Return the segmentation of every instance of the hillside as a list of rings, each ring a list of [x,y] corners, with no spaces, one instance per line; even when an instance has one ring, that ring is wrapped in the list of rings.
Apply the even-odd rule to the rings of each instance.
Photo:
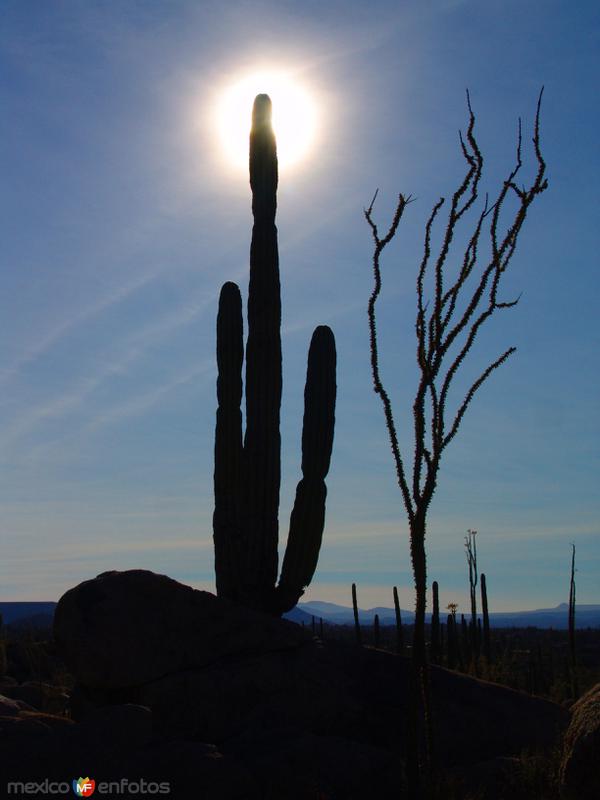
[[[562,603],[554,608],[522,611],[490,613],[490,625],[494,627],[529,627],[566,629],[568,625],[568,604]],[[297,608],[309,616],[322,617],[325,621],[335,624],[354,624],[353,608],[322,601],[311,601],[298,604]],[[600,627],[600,604],[586,605],[576,605],[576,628]],[[359,609],[360,624],[371,625],[375,614],[379,615],[380,625],[395,625],[395,614],[392,608],[377,607],[369,609]],[[414,619],[414,612],[402,609],[401,613],[403,623],[411,624]]]

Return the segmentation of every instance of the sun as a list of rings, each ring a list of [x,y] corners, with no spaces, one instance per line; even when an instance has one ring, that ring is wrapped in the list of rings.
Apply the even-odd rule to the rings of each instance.
[[[233,167],[247,170],[249,154],[249,136],[253,101],[257,94],[265,93],[271,97],[273,107],[272,121],[277,143],[279,169],[285,171],[299,164],[309,153],[316,137],[317,119],[315,104],[308,90],[288,72],[263,70],[240,78],[232,83],[220,94],[216,111],[218,133],[225,159]]]

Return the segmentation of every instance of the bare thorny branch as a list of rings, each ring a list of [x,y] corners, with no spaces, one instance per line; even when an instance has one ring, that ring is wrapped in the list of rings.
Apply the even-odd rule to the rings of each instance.
[[[401,453],[391,403],[380,377],[375,306],[381,290],[380,254],[394,237],[406,207],[411,201],[411,197],[400,194],[392,222],[385,236],[381,237],[372,216],[377,193],[364,213],[374,240],[373,262],[374,286],[368,305],[372,372],[375,391],[381,397],[399,484],[411,528],[417,515],[425,516],[434,491],[442,453],[456,434],[466,411],[477,391],[492,373],[508,359],[516,348],[510,347],[488,366],[472,384],[451,420],[446,419],[448,393],[453,381],[483,325],[496,311],[514,307],[520,298],[503,302],[497,298],[501,279],[514,253],[518,238],[529,208],[537,196],[547,188],[546,167],[540,148],[539,126],[542,91],[537,102],[533,141],[538,170],[529,187],[519,188],[515,180],[522,166],[522,133],[519,121],[515,164],[493,203],[486,197],[465,250],[457,277],[449,287],[444,287],[445,267],[460,220],[477,202],[484,161],[474,134],[475,118],[467,92],[469,123],[465,138],[460,135],[460,144],[467,166],[465,177],[452,196],[444,234],[437,257],[432,257],[431,234],[445,201],[442,197],[434,206],[425,227],[424,250],[417,278],[417,313],[416,317],[417,359],[420,375],[413,405],[415,443],[412,480],[407,476],[405,462]],[[472,290],[467,290],[467,284],[480,260],[480,246],[484,231],[488,234],[491,254]],[[501,232],[500,218],[508,197],[516,197],[517,207],[507,228]],[[426,277],[433,272],[434,296],[431,303],[426,302],[424,285]],[[456,342],[459,350],[449,362],[448,352]],[[428,433],[426,414],[428,404],[432,410]],[[461,300],[464,310],[456,312]]]
[[[375,285],[369,301],[368,308],[370,335],[371,365],[375,391],[380,395],[383,404],[385,418],[396,468],[399,485],[403,494],[404,502],[411,521],[413,513],[404,470],[390,399],[381,381],[380,376],[378,358],[378,345],[376,325],[375,307],[381,288],[380,257],[382,251],[394,236],[406,206],[411,200],[410,196],[406,197],[400,194],[398,203],[392,223],[387,233],[382,240],[379,235],[378,229],[372,218],[372,211],[377,195],[377,190],[369,207],[365,212],[365,216],[370,227],[375,244],[373,259],[373,264]]]

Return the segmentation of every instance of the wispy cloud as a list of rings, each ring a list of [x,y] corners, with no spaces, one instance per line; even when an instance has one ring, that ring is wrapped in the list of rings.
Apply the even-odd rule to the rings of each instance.
[[[52,546],[40,553],[40,559],[45,563],[50,563],[96,559],[100,559],[107,555],[134,553],[171,551],[203,551],[212,549],[212,541],[199,538],[178,538],[170,538],[117,541],[113,539],[87,541],[81,538],[75,542],[59,542],[53,541]],[[11,553],[11,555],[6,561],[15,565],[30,564],[32,560],[30,551]]]
[[[0,444],[5,448],[20,438],[30,433],[34,428],[48,419],[60,417],[80,406],[103,384],[112,377],[126,371],[135,362],[143,358],[149,348],[158,342],[164,341],[165,336],[195,321],[210,304],[215,300],[211,293],[201,293],[199,296],[180,305],[166,314],[159,320],[146,325],[132,334],[124,345],[119,348],[118,357],[107,358],[105,364],[93,374],[86,377],[71,389],[52,399],[27,410],[9,424],[0,438]],[[162,397],[164,387],[160,387],[155,391]],[[196,367],[191,372],[203,371],[206,367]],[[109,417],[112,413],[109,409],[104,416]],[[183,380],[177,379],[176,386]]]
[[[64,338],[81,325],[88,322],[109,308],[125,300],[146,286],[157,277],[159,271],[155,270],[117,287],[97,301],[78,311],[46,332],[35,342],[31,344],[8,366],[0,370],[0,385],[4,384],[15,377],[23,368],[43,355]]]
[[[33,559],[31,550],[11,553],[4,561],[4,571],[2,583],[2,599],[15,601],[58,600],[67,589],[106,570],[141,568],[178,577],[172,563],[174,554],[182,554],[188,564],[192,562],[206,563],[206,567],[195,572],[193,584],[212,589],[210,564],[213,540],[197,538],[164,536],[160,539],[147,539],[136,541],[118,541],[110,539],[61,543],[55,536],[47,547],[40,541]]]
[[[179,387],[190,382],[213,368],[215,361],[211,358],[205,360],[199,365],[181,371],[165,383],[147,392],[142,393],[98,415],[81,431],[81,435],[89,434],[102,426],[118,422],[125,418],[139,415],[161,402],[163,398]]]

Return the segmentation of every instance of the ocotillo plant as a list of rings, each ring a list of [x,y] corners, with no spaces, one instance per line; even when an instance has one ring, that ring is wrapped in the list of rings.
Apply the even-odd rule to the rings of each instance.
[[[250,141],[250,178],[254,223],[252,232],[248,308],[248,337],[246,347],[246,431],[242,441],[242,366],[244,358],[242,306],[238,285],[226,282],[221,291],[217,323],[218,403],[215,441],[215,507],[213,521],[217,594],[242,604],[278,615],[294,607],[315,572],[324,526],[326,491],[325,478],[328,472],[333,440],[336,388],[336,355],[334,335],[327,326],[319,326],[313,333],[308,359],[302,438],[302,479],[298,483],[282,570],[278,585],[278,518],[280,483],[280,414],[282,385],[281,306],[277,230],[275,224],[278,167],[275,137],[271,125],[271,101],[267,95],[258,95],[254,103]]]
[[[440,627],[439,604],[439,594],[437,580],[432,583],[433,609],[431,621],[431,649],[430,654],[432,663],[436,664],[440,664]]]
[[[469,628],[471,635],[471,648],[474,658],[478,653],[477,630],[477,612],[476,589],[478,581],[476,538],[477,531],[468,529],[465,541],[466,556],[468,565],[471,609],[471,619]]]
[[[432,498],[437,486],[444,452],[456,435],[466,412],[481,386],[516,350],[512,346],[488,365],[457,403],[450,402],[456,380],[484,324],[498,312],[515,306],[518,300],[500,299],[501,282],[516,249],[518,238],[530,206],[546,188],[545,165],[540,148],[539,125],[541,97],[540,93],[534,125],[533,144],[538,168],[528,187],[517,184],[522,165],[522,140],[520,124],[514,166],[500,185],[494,200],[486,201],[479,213],[472,215],[480,191],[484,160],[474,133],[475,119],[468,96],[469,124],[465,138],[461,137],[461,149],[466,162],[466,174],[454,192],[442,222],[444,196],[435,203],[425,226],[423,255],[417,272],[416,353],[418,373],[411,413],[401,418],[414,420],[413,458],[405,451],[406,429],[397,427],[391,400],[382,378],[376,308],[382,289],[382,253],[395,236],[412,196],[401,194],[387,232],[380,231],[373,214],[377,191],[364,214],[373,238],[373,288],[368,305],[369,335],[373,388],[380,397],[392,452],[397,481],[409,523],[411,558],[415,588],[415,618],[412,655],[413,665],[421,690],[429,766],[433,745],[425,639],[427,564],[425,541]],[[407,772],[413,793],[417,794],[419,764],[412,760],[412,754],[407,756]],[[418,712],[415,700],[411,695],[407,709],[409,724],[416,733]],[[464,232],[463,223],[467,221],[473,226]]]
[[[379,650],[380,644],[380,624],[379,615],[375,613],[374,618],[374,647]]]

